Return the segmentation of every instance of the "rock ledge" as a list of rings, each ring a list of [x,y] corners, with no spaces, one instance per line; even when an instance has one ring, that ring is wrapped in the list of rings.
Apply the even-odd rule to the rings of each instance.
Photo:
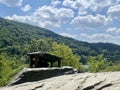
[[[120,90],[120,72],[106,72],[102,73],[78,73],[72,74],[62,75],[55,77],[53,77],[37,81],[32,82],[28,82],[16,85],[8,86],[1,88],[0,89],[1,90]],[[30,70],[29,68],[28,71]]]
[[[38,81],[41,80],[53,77],[53,76],[57,76],[67,74],[68,74],[72,73],[70,74],[74,73],[74,69],[72,67],[66,66],[64,67],[60,67],[46,68],[24,68],[21,72],[17,74],[13,80],[11,81],[9,85],[14,85],[23,83],[28,82]]]

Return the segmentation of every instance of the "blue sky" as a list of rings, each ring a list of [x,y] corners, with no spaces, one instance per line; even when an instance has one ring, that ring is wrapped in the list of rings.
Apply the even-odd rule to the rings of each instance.
[[[27,23],[41,27],[46,28],[59,34],[67,37],[71,37],[81,41],[84,41],[92,43],[101,42],[106,42],[110,43],[119,44],[120,46],[120,0],[0,0],[0,12],[1,10],[0,17],[1,17],[12,20],[22,22]]]

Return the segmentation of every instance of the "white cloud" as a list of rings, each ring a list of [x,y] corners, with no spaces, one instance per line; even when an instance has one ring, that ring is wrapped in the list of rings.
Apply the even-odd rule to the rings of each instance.
[[[0,3],[4,4],[8,6],[13,7],[21,6],[22,5],[22,1],[24,0],[0,0]]]
[[[77,35],[66,33],[61,33],[60,35],[67,37],[76,38],[77,36]]]
[[[113,38],[113,36],[112,35],[106,34],[102,34],[96,33],[91,35],[87,34],[84,34],[84,33],[79,36],[81,37],[88,41],[89,42],[95,43],[94,42],[96,43],[97,42],[112,42],[109,40]]]
[[[31,8],[32,7],[28,4],[26,5],[25,6],[21,8],[24,12],[28,12]]]
[[[78,11],[78,15],[87,15],[88,12],[83,8],[81,7]]]
[[[72,0],[64,0],[63,3],[64,6],[73,7],[74,9],[73,3],[75,2]]]
[[[90,0],[90,4],[89,8],[94,11],[99,11],[103,9],[105,7],[112,6],[110,5],[115,5],[119,3],[119,0]]]
[[[119,33],[120,33],[120,28],[115,27],[111,27],[107,29],[106,32]]]
[[[119,44],[120,45],[119,39],[120,41],[120,36],[115,36],[108,34],[98,34],[100,33],[90,34],[92,35],[83,33],[81,35],[80,33],[80,38],[82,38],[86,41],[88,42],[95,43],[101,42],[110,43]]]
[[[25,15],[27,16],[18,16],[15,14],[12,16],[7,16],[6,19],[13,20],[21,22],[27,23],[35,25],[35,24],[32,23],[35,22],[35,20],[30,16]]]
[[[76,9],[80,8],[81,7],[87,8],[89,6],[89,2],[88,4],[87,0],[64,0],[63,3],[64,6],[70,7]]]
[[[50,26],[56,27],[60,27],[61,23],[66,23],[72,16],[73,18],[74,13],[71,9],[61,8],[60,9],[49,6],[44,6],[40,8],[36,10],[37,11],[33,13],[33,16],[38,19],[40,24],[41,24],[42,27],[52,27]]]
[[[19,16],[15,15],[6,17],[8,19],[19,21],[27,23],[34,25],[36,25],[41,27],[50,28],[48,29],[56,27],[60,27],[62,23],[67,23],[68,20],[74,16],[74,12],[70,9],[62,8],[59,9],[54,7],[48,6],[43,6],[41,7],[40,7],[34,12],[30,15],[29,16],[25,15],[27,16]]]
[[[108,7],[109,6],[118,4],[120,1],[120,0],[64,0],[63,3],[64,6],[70,7],[76,9],[80,9],[82,6],[82,8],[91,10],[97,12],[95,11],[100,11],[101,10],[105,7]]]
[[[71,23],[71,24],[76,25],[83,28],[88,29],[101,27],[107,25],[111,20],[112,19],[105,17],[107,16],[97,14],[96,16],[90,15],[82,16],[78,16],[73,19]]]
[[[107,14],[114,18],[119,19],[120,19],[120,3],[119,5],[112,6],[108,9],[107,13],[109,13]]]
[[[56,6],[62,3],[60,2],[62,1],[56,0],[52,0],[51,4],[55,7]]]
[[[82,37],[94,39],[106,39],[112,37],[112,35],[106,34],[99,34],[97,33],[95,34],[90,35],[86,34],[81,34]]]

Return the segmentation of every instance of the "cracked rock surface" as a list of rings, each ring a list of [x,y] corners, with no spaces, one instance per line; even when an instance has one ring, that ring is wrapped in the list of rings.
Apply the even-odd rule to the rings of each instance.
[[[103,72],[101,73],[78,73],[66,75],[57,76],[46,79],[40,80],[41,81],[28,82],[16,85],[8,86],[1,88],[0,89],[1,90],[120,90],[120,72]]]

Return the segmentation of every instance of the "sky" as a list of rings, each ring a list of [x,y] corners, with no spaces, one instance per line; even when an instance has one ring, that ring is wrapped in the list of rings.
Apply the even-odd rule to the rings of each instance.
[[[48,29],[56,33],[66,37],[70,37],[78,40],[93,43],[101,42],[108,43],[112,43],[120,45],[120,0],[0,0],[0,17],[11,20],[22,22],[41,27]]]

